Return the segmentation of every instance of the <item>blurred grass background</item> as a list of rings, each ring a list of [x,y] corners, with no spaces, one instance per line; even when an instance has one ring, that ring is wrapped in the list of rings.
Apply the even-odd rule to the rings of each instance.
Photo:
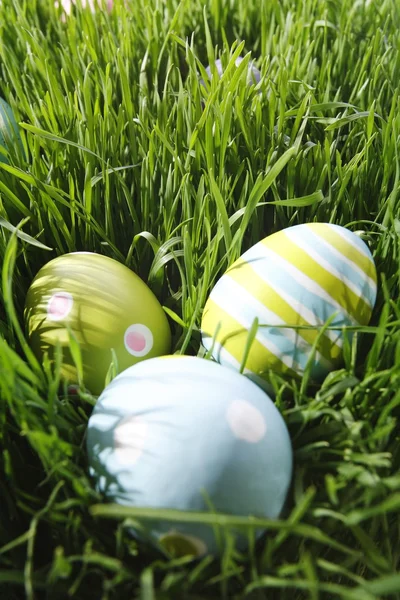
[[[9,164],[0,163],[0,258],[2,269],[0,312],[0,598],[125,600],[232,598],[298,600],[400,598],[400,447],[399,156],[400,6],[398,1],[338,0],[182,0],[115,0],[113,11],[75,8],[68,18],[49,0],[3,0],[0,6],[0,95],[10,103],[21,128],[24,150],[10,148]],[[330,221],[360,232],[373,254],[379,274],[378,298],[371,325],[358,333],[351,347],[346,346],[343,366],[317,387],[305,376],[300,383],[273,377],[277,403],[289,427],[295,454],[295,474],[283,519],[268,526],[266,537],[243,557],[229,544],[229,524],[250,530],[250,519],[214,517],[228,541],[226,553],[218,560],[169,559],[139,545],[127,533],[128,527],[147,512],[104,505],[88,478],[85,445],[86,422],[96,399],[85,393],[70,398],[59,382],[59,367],[37,362],[25,340],[23,314],[26,291],[39,268],[54,256],[76,250],[95,251],[117,259],[138,273],[155,293],[171,318],[174,352],[199,353],[201,310],[215,281],[241,253],[266,235],[288,226],[309,221]],[[217,56],[228,66],[223,78],[201,86],[198,78]],[[246,86],[246,68],[250,57],[263,74],[259,86]],[[238,70],[233,66],[237,55],[247,56]]]

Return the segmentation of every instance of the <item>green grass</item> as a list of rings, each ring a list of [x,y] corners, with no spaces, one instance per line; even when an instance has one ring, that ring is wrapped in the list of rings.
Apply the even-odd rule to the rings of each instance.
[[[21,128],[26,157],[12,150],[9,165],[0,164],[0,258],[2,269],[0,324],[0,598],[126,600],[232,598],[295,600],[400,598],[400,316],[399,283],[400,252],[399,147],[400,123],[400,6],[397,0],[229,0],[129,0],[129,11],[117,0],[114,12],[78,10],[63,23],[51,0],[4,0],[0,6],[0,93],[12,106]],[[287,226],[310,221],[330,221],[361,232],[374,254],[379,278],[378,299],[370,327],[359,331],[351,346],[346,346],[343,366],[317,387],[306,375],[300,383],[273,377],[277,404],[288,425],[294,446],[295,472],[286,510],[278,522],[265,522],[268,536],[255,546],[251,532],[256,520],[223,516],[211,517],[227,538],[227,549],[221,560],[170,560],[135,542],[126,531],[133,522],[153,516],[148,511],[105,504],[88,478],[85,445],[86,424],[95,399],[85,393],[71,399],[59,384],[59,365],[39,364],[26,343],[23,325],[24,297],[34,275],[51,258],[76,249],[99,252],[125,263],[146,281],[169,313],[175,353],[199,354],[201,312],[213,284],[243,251],[265,236]],[[202,89],[198,73],[220,54],[229,66],[222,80]],[[263,75],[259,88],[246,86],[246,62],[235,72],[234,57],[250,53]],[[243,557],[232,547],[228,525],[243,527],[250,534],[250,552]],[[184,515],[200,522],[210,515]]]

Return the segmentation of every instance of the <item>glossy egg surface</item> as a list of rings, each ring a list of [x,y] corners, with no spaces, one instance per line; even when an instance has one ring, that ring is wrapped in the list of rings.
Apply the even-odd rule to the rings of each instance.
[[[77,374],[69,349],[70,329],[78,342],[82,356],[84,384],[94,394],[99,394],[104,387],[104,382],[112,360],[112,349],[116,352],[119,372],[143,359],[169,353],[171,340],[169,325],[165,314],[156,297],[144,282],[127,267],[112,259],[95,253],[78,252],[61,256],[47,263],[37,274],[27,294],[25,315],[30,343],[39,357],[59,344],[63,347],[64,353],[63,375],[72,383],[77,383]]]
[[[267,237],[244,253],[227,271],[215,285],[204,308],[201,326],[203,344],[207,350],[212,350],[212,356],[220,363],[238,369],[242,362],[250,328],[257,317],[259,327],[245,364],[245,374],[257,375],[271,369],[277,372],[301,375],[304,371],[322,327],[328,322],[340,329],[324,331],[317,344],[317,351],[311,363],[311,376],[321,378],[336,367],[342,357],[343,343],[343,326],[368,324],[376,298],[377,286],[376,270],[372,256],[367,246],[359,237],[343,227],[325,223],[311,223],[291,227]]]
[[[130,506],[187,511],[209,511],[209,500],[216,511],[230,514],[277,518],[282,510],[290,483],[292,470],[292,452],[290,438],[283,418],[269,397],[249,379],[212,361],[194,357],[174,355],[152,359],[133,366],[116,377],[100,396],[88,424],[87,444],[91,473],[95,477],[98,489],[115,502]],[[208,525],[184,522],[172,523],[166,520],[147,521],[143,523],[151,540],[176,547],[177,543],[192,548],[194,554],[219,553],[219,547],[212,528]],[[241,539],[242,547],[247,541]]]

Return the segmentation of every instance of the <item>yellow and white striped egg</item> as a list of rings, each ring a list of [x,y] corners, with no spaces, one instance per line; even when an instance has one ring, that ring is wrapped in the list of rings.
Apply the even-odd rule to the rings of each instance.
[[[368,325],[376,299],[377,281],[375,265],[368,247],[358,236],[341,226],[325,223],[310,223],[290,227],[265,238],[247,251],[230,267],[214,287],[204,309],[201,327],[203,344],[221,364],[239,369],[242,363],[250,329],[257,317],[259,326],[246,360],[244,374],[257,375],[271,369],[276,372],[302,375],[310,358],[313,345],[321,333],[321,329],[327,322],[338,329],[326,329],[318,341],[311,368],[311,377],[319,379],[335,368],[342,358],[343,344],[343,326]]]

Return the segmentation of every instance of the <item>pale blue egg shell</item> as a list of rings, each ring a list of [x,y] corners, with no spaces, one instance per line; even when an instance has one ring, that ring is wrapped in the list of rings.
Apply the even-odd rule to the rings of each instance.
[[[281,513],[291,480],[292,468],[292,452],[290,438],[282,416],[268,396],[250,380],[213,362],[193,357],[174,356],[150,359],[127,369],[111,382],[99,398],[89,421],[87,443],[91,473],[97,479],[97,488],[116,503],[140,507],[166,508],[187,511],[208,511],[203,489],[217,511],[237,515],[250,515],[275,519]],[[210,553],[218,553],[218,546],[212,528],[204,525],[146,521],[145,525],[151,538],[155,541],[172,530],[201,539]],[[246,539],[238,539],[238,546],[246,547]]]

